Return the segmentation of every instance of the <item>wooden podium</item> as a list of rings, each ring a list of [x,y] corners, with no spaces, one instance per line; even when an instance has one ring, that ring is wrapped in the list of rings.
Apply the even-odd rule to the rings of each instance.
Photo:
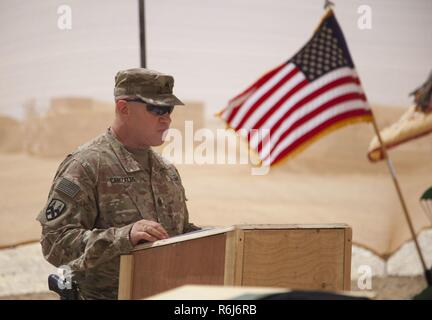
[[[323,225],[238,225],[229,227],[206,229],[138,246],[128,255],[120,256],[119,299],[142,299],[187,284],[269,287],[278,287],[295,289],[326,290],[338,291],[350,289],[351,260],[351,228],[344,224],[327,224]]]

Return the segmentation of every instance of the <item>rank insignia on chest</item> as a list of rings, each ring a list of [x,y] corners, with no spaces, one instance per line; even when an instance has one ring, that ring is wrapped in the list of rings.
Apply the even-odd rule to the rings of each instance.
[[[66,206],[64,202],[60,200],[56,199],[52,199],[48,206],[46,210],[46,217],[48,221],[50,221],[58,217],[63,213],[66,208]]]

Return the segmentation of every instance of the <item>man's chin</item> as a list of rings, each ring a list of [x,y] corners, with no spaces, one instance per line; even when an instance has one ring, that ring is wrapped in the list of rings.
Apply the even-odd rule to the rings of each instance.
[[[155,140],[151,141],[151,146],[156,147],[157,147],[163,144],[165,141],[168,131],[169,130],[164,130],[164,131],[159,133],[161,134],[156,137],[154,135],[154,139]]]
[[[153,143],[151,146],[153,147],[157,147],[163,144],[165,141],[161,140],[161,141]]]
[[[166,136],[162,136],[160,137],[159,137],[153,140],[151,144],[151,146],[156,147],[160,146],[161,145],[165,142],[164,137]]]

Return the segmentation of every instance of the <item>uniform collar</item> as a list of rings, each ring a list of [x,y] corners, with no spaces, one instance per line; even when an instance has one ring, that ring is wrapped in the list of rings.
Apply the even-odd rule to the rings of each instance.
[[[169,168],[168,164],[166,163],[160,155],[156,153],[150,148],[149,153],[149,158],[153,172],[160,172],[163,170],[168,170]]]
[[[120,141],[115,138],[110,128],[109,127],[105,135],[118,159],[124,168],[126,172],[134,172],[142,170],[136,160],[132,157],[131,153],[120,143]]]
[[[132,154],[128,151],[120,141],[115,138],[110,128],[109,127],[105,135],[110,143],[112,148],[118,159],[126,171],[127,172],[133,172],[140,171],[141,169],[137,161],[133,158]],[[158,172],[162,170],[168,170],[168,165],[149,147],[149,162],[151,165],[152,171]]]

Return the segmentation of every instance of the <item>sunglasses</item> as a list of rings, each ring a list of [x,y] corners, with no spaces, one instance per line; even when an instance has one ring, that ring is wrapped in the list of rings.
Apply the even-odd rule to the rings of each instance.
[[[160,116],[162,116],[166,114],[170,114],[173,112],[174,106],[159,106],[146,103],[139,99],[128,99],[125,101],[132,102],[145,103],[146,105],[147,110],[155,115]]]

